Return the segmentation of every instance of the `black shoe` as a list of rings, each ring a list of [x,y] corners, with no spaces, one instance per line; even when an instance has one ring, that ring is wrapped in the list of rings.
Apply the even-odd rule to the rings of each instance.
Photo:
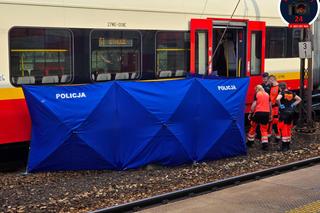
[[[275,138],[275,139],[274,143],[279,144],[281,140],[280,138]]]
[[[262,143],[262,150],[267,151],[268,149],[268,143]]]
[[[246,144],[248,148],[249,147],[250,149],[250,146],[251,148],[254,143],[254,141],[252,141],[248,140]]]
[[[287,152],[290,148],[290,143],[288,142],[282,142],[281,147],[281,151],[283,152]]]

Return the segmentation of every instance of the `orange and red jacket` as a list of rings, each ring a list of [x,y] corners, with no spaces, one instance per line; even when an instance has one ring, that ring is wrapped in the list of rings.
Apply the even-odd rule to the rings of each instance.
[[[255,96],[256,104],[255,111],[253,112],[270,112],[270,98],[268,94],[268,93],[260,91],[258,93],[257,92]]]

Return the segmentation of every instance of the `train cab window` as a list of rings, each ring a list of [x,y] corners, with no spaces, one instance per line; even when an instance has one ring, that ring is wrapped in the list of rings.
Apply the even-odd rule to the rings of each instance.
[[[251,75],[260,75],[261,73],[261,62],[262,44],[262,32],[260,31],[253,31],[251,35],[251,64],[250,71]]]
[[[91,34],[91,74],[92,80],[96,81],[119,80],[135,79],[139,79],[141,74],[141,34],[136,31],[123,31],[101,30],[94,30]]]
[[[189,68],[190,42],[189,33],[185,32],[170,31],[166,32],[157,32],[156,37],[156,76],[160,78],[176,77],[180,77],[185,76]]]
[[[66,29],[40,28],[34,28],[16,27],[11,29],[9,33],[10,49],[10,75],[11,83],[16,86],[23,84],[48,84],[69,83],[73,80],[72,57],[72,35],[70,31]]]

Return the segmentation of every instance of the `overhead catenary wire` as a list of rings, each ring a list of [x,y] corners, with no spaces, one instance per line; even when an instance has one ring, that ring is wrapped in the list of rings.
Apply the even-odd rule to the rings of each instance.
[[[219,41],[216,48],[215,49],[213,53],[212,58],[214,58],[217,52],[217,51],[221,44],[223,39],[230,24],[231,20],[230,20],[227,23],[226,28],[225,28]],[[231,19],[232,19],[241,1],[242,0],[238,0],[238,1],[231,15],[230,19]],[[207,4],[207,1],[206,2]],[[205,6],[206,8],[206,5]]]
[[[204,5],[203,9],[201,13],[201,18],[203,16],[206,9],[207,8],[208,0],[206,0],[204,4]]]

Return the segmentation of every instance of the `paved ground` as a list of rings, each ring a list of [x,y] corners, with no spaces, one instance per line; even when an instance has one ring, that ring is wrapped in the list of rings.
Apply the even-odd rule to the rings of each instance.
[[[217,212],[232,213],[236,212],[255,213],[286,212],[291,213],[306,212],[310,213],[315,212],[320,212],[320,165],[315,166],[295,171],[234,187],[189,199],[171,203],[151,209],[144,210],[143,213],[160,213],[164,212],[177,213],[184,213]]]

